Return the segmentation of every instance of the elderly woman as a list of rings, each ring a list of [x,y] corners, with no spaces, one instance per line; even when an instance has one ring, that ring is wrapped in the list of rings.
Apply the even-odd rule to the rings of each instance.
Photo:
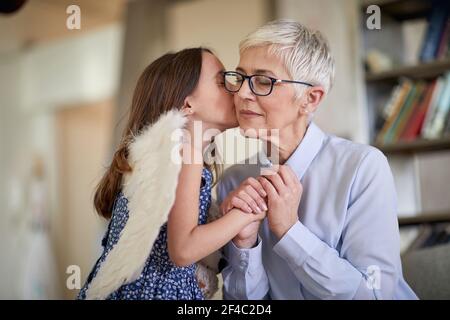
[[[270,169],[270,174],[261,175],[262,159],[255,164],[238,164],[227,170],[218,187],[218,199],[224,214],[233,207],[245,207],[254,212],[267,211],[267,217],[244,228],[223,250],[228,265],[223,269],[224,299],[413,299],[417,298],[403,278],[400,256],[396,198],[393,178],[386,158],[379,150],[370,146],[358,144],[325,133],[311,121],[312,116],[332,86],[334,63],[327,43],[321,34],[293,21],[278,20],[259,28],[240,43],[240,61],[236,71],[225,72],[225,87],[233,93],[241,132],[252,132],[252,136],[265,140],[272,151],[275,142],[257,132],[277,129],[276,155],[280,165]]]

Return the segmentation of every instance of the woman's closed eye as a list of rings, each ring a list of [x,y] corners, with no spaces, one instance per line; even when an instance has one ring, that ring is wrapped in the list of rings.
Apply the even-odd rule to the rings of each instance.
[[[256,77],[255,80],[256,84],[260,86],[270,86],[272,83],[270,79],[263,77]]]

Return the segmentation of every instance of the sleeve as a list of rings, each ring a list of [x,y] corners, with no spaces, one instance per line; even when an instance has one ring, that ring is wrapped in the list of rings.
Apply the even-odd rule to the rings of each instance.
[[[341,240],[342,242],[339,252],[321,240],[299,221],[295,224],[274,247],[275,252],[286,260],[288,264],[298,279],[306,289],[320,299],[392,299],[401,274],[400,245],[396,207],[396,194],[393,178],[387,160],[383,154],[376,149],[372,149],[360,162],[351,187],[348,208]]]
[[[225,300],[232,300],[236,299],[245,300],[259,300],[265,298],[269,289],[268,279],[262,263],[262,242],[258,236],[258,241],[256,247],[249,249],[241,249],[236,247],[231,240],[225,248],[224,252],[227,262],[227,266],[222,270],[223,282],[223,296]]]
[[[257,300],[265,298],[269,289],[269,283],[262,261],[262,242],[259,236],[255,247],[248,249],[241,249],[235,246],[231,240],[223,249],[222,252],[226,262],[226,265],[222,271],[223,283],[223,296],[224,300],[241,299]],[[225,176],[217,186],[217,200],[218,206],[232,189],[232,183],[227,184],[227,180]]]

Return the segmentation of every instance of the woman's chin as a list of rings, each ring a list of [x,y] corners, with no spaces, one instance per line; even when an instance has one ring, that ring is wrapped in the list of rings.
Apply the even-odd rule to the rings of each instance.
[[[243,137],[250,138],[258,139],[259,137],[259,130],[256,128],[254,128],[246,126],[240,126],[239,129],[240,133]]]

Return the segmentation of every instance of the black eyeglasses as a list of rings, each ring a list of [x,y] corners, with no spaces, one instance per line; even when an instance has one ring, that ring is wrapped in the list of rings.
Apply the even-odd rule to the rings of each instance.
[[[264,75],[252,75],[250,76],[244,75],[238,72],[231,71],[223,72],[224,81],[224,85],[227,91],[234,93],[239,91],[243,84],[247,78],[249,82],[249,86],[251,90],[255,95],[262,96],[268,96],[272,91],[275,83],[293,83],[300,84],[313,87],[313,85],[309,83],[299,81],[287,80],[283,80],[274,78]]]

